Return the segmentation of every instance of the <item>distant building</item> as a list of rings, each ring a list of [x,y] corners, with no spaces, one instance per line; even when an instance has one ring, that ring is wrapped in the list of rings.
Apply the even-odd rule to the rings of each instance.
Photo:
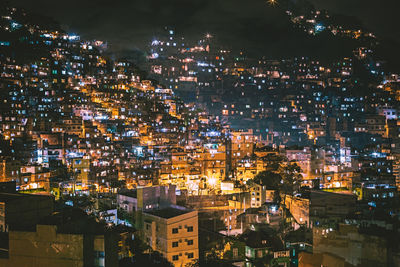
[[[249,186],[250,196],[250,204],[251,208],[256,208],[260,207],[266,202],[273,202],[274,200],[274,190],[267,190],[266,186],[255,183],[251,183]]]
[[[5,182],[15,180],[17,180],[19,175],[21,163],[17,160],[14,160],[10,158],[4,157],[0,157],[0,182]]]

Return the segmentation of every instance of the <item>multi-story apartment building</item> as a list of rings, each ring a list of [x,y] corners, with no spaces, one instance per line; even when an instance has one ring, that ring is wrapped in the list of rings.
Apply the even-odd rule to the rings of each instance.
[[[193,262],[199,258],[198,229],[198,212],[186,209],[175,205],[162,209],[158,209],[144,212],[142,217],[143,223],[143,232],[144,240],[151,246],[153,250],[160,252],[163,256],[175,266],[184,266],[189,263]]]

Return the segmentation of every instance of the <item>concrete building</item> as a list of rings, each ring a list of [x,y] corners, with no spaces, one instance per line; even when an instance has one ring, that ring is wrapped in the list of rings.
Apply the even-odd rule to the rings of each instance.
[[[50,215],[53,211],[53,202],[52,197],[48,196],[38,195],[33,195],[13,193],[0,193],[0,232],[8,232],[8,230],[12,230],[14,228],[18,228],[33,225],[38,222],[39,218]]]
[[[18,160],[14,160],[10,158],[5,157],[1,157],[0,160],[0,182],[5,182],[15,180],[19,179],[18,178],[21,164]]]
[[[8,243],[9,249],[8,256],[0,258],[0,266],[25,266],[29,267],[42,266],[57,266],[64,267],[74,266],[78,267],[89,266],[103,267],[104,266],[118,266],[118,235],[111,231],[107,231],[103,224],[98,223],[93,219],[88,217],[82,210],[70,210],[54,214],[43,219],[33,228],[27,228],[12,230],[9,233]]]
[[[176,185],[170,185],[168,186],[160,186],[142,187],[132,190],[119,192],[117,196],[117,202],[119,207],[130,213],[137,211],[139,211],[159,208],[166,207],[172,204],[176,204]]]
[[[163,256],[175,266],[183,266],[196,260],[199,258],[198,229],[198,212],[196,211],[188,210],[182,207],[173,205],[173,206],[167,208],[148,211],[145,211],[142,216],[143,224],[143,233],[144,241],[151,246],[153,250],[160,252]]]
[[[245,267],[250,267],[262,265],[266,263],[268,264],[286,267],[290,266],[290,251],[285,248],[283,243],[281,239],[277,236],[276,232],[269,228],[262,227],[258,224],[253,230],[249,230],[244,233],[240,237],[245,243],[245,255],[247,259]],[[270,259],[267,259],[269,255]]]
[[[358,227],[354,225],[349,225],[339,224],[338,230],[328,229],[330,228],[317,227],[313,228],[313,252],[317,254],[328,254],[342,259],[347,264],[351,264],[351,266],[388,266],[388,250],[386,241],[384,238],[380,237],[381,233],[377,233],[377,235],[373,235],[362,233]],[[334,266],[333,261],[325,265],[329,266]]]
[[[264,186],[253,182],[249,184],[250,200],[250,207],[252,208],[256,208],[260,207],[266,202],[273,202],[274,200],[274,190],[267,190],[266,186]]]
[[[324,224],[334,223],[343,219],[347,216],[353,214],[355,211],[356,195],[327,192],[318,190],[310,190],[302,193],[301,196],[290,196],[286,195],[284,199],[285,204],[298,224],[308,227],[318,226]]]

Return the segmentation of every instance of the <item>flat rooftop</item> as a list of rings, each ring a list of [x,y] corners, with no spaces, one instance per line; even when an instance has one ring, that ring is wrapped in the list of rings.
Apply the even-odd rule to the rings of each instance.
[[[125,191],[125,190],[118,193],[120,195],[129,196],[127,197],[137,198],[137,189],[132,189],[134,190]]]
[[[180,209],[172,207],[168,207],[168,208],[159,209],[155,210],[145,211],[145,213],[159,217],[166,219],[172,218],[177,216],[185,214],[191,212],[191,210]]]
[[[48,195],[27,194],[20,193],[0,193],[0,202],[6,202],[20,199],[27,198],[41,198],[45,199],[46,198],[50,198],[50,196]]]

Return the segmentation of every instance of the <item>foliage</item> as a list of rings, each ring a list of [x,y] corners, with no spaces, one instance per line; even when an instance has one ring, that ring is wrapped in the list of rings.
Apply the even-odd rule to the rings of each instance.
[[[266,186],[267,189],[272,190],[279,190],[279,187],[282,179],[281,175],[275,172],[271,171],[264,171],[262,172],[261,172],[254,177],[254,182],[255,182],[264,186]]]
[[[129,267],[138,266],[155,267],[157,266],[170,267],[174,266],[169,262],[158,252],[152,250],[150,246],[149,246],[144,242],[135,234],[135,238],[129,242],[130,251],[132,252],[133,256],[132,258],[125,258],[119,261],[119,267]]]
[[[283,183],[282,182],[281,188],[281,192],[287,194],[293,195],[293,193],[297,192],[299,189],[301,185],[302,177],[301,173],[301,169],[298,165],[294,163],[294,164],[285,165],[283,168],[282,165],[279,169],[279,174],[281,175]]]
[[[292,195],[300,189],[302,177],[301,173],[301,169],[298,165],[294,163],[289,164],[285,165],[280,164],[276,171],[269,170],[261,172],[255,176],[253,180],[257,183],[266,186],[266,188],[270,190],[274,190],[278,193],[283,193]]]
[[[186,265],[185,267],[201,267],[205,266],[210,267],[232,267],[232,264],[229,263],[219,258],[217,254],[215,253],[210,253],[205,257],[194,262]]]
[[[134,225],[134,221],[135,222],[133,214],[131,214],[125,210],[120,208],[119,209],[118,207],[117,212],[118,219],[125,221],[131,224],[132,225]]]

